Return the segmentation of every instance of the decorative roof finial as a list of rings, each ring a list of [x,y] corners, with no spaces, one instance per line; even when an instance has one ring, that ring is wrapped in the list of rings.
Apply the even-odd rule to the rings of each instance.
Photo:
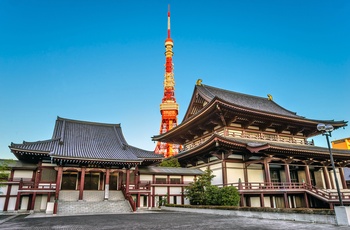
[[[268,100],[273,101],[273,98],[271,94],[267,94],[268,98]]]
[[[202,79],[198,79],[196,82],[196,85],[202,85]]]

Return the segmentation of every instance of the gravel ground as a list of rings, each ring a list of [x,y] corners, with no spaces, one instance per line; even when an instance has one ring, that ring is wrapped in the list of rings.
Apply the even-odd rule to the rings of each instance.
[[[188,229],[192,230],[205,229],[233,229],[238,230],[242,229],[267,230],[278,230],[282,229],[287,230],[302,230],[306,229],[312,230],[316,229],[320,230],[345,229],[349,229],[349,227],[337,226],[325,224],[317,224],[291,221],[273,220],[259,219],[243,217],[233,217],[221,215],[217,215],[193,213],[186,213],[163,211],[146,211],[141,213],[119,214],[89,215],[63,216],[47,216],[32,214],[34,215],[20,215],[5,222],[0,225],[0,229],[4,230],[11,229],[21,230],[22,229],[94,229],[138,229],[153,229],[157,230],[166,229]]]

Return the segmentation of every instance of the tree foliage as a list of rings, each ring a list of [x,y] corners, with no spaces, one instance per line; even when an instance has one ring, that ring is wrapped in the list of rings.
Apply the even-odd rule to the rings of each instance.
[[[179,167],[181,166],[180,163],[179,163],[177,158],[167,158],[169,159],[165,159],[158,165],[161,167]]]
[[[9,163],[13,160],[0,160],[0,182],[2,182],[7,181],[9,176],[9,172],[10,168],[9,167]],[[1,187],[1,183],[0,185]]]
[[[197,178],[186,188],[185,193],[186,197],[190,200],[190,204],[195,205],[209,205],[232,206],[238,206],[240,199],[238,191],[235,187],[231,186],[222,187],[218,187],[211,184],[211,180],[215,177],[210,169],[207,169],[202,175]]]

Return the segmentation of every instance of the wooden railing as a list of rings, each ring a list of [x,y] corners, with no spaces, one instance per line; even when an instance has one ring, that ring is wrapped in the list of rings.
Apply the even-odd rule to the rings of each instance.
[[[136,210],[136,204],[133,199],[130,193],[128,192],[126,192],[126,188],[124,184],[122,184],[121,189],[125,198],[126,199],[127,199],[130,204],[133,211],[135,212]]]
[[[154,185],[180,185],[187,186],[193,181],[182,181],[184,182],[178,181],[171,181],[171,178],[170,180],[162,181],[140,181],[139,184],[141,185],[145,185],[149,186]]]
[[[290,190],[299,190],[308,192],[311,195],[315,196],[328,202],[335,202],[339,201],[339,197],[336,190],[331,191],[326,189],[321,189],[309,184],[303,183],[297,183],[277,182],[279,183],[273,182],[241,182],[239,183],[231,183],[226,186],[233,186],[237,188],[241,192],[257,192],[282,191],[284,192]],[[350,190],[346,191],[342,190],[344,191],[340,191],[341,196],[344,201],[350,202]],[[221,187],[224,185],[216,185]]]

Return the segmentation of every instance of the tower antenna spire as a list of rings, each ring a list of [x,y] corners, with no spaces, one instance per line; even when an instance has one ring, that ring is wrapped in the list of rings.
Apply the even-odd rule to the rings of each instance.
[[[171,38],[170,33],[170,3],[168,6],[168,38]]]

